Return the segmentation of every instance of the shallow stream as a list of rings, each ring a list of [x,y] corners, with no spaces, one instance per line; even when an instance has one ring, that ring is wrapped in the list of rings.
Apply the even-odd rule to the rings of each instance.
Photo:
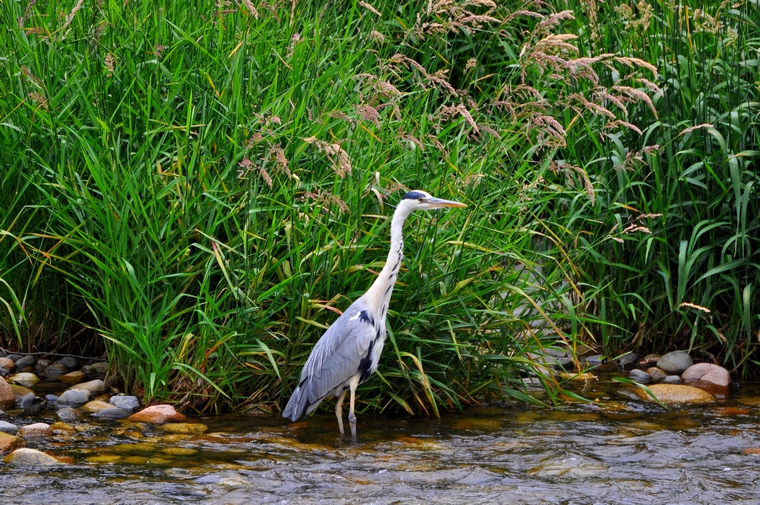
[[[67,463],[50,469],[15,468],[0,462],[0,504],[175,504],[184,503],[235,504],[279,503],[390,504],[434,503],[455,504],[706,504],[743,503],[760,504],[760,386],[745,386],[729,399],[715,405],[669,410],[613,394],[595,404],[576,404],[553,410],[521,406],[471,408],[463,413],[444,415],[443,419],[359,415],[357,440],[338,437],[335,419],[326,412],[292,424],[278,417],[267,418],[220,416],[191,419],[209,427],[203,435],[169,435],[158,428],[141,428],[122,421],[88,421],[69,434],[26,439],[27,447],[47,451]],[[7,419],[21,425],[42,421],[52,423],[57,420],[51,411],[31,418],[16,414]],[[596,391],[621,386],[594,384]]]

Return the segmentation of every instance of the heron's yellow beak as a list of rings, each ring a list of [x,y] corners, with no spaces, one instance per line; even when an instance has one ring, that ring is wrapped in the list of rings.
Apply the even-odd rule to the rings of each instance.
[[[452,207],[463,208],[468,205],[455,201],[448,200],[436,198],[431,198],[426,202],[433,207]]]

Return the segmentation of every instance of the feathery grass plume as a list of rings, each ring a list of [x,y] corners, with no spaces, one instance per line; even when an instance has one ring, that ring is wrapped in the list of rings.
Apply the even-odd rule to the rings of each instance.
[[[115,59],[112,53],[109,52],[104,59],[104,67],[106,71],[106,77],[111,77],[115,69]]]
[[[379,45],[381,45],[385,44],[385,39],[384,35],[376,30],[371,30],[369,35],[369,39],[375,43]]]
[[[364,104],[360,104],[354,107],[359,115],[359,116],[362,121],[368,121],[374,123],[376,127],[380,128],[380,115],[378,111],[370,105]]]
[[[37,0],[30,0],[25,9],[24,13],[18,20],[18,27],[22,29],[24,28],[24,23],[28,20],[32,13],[32,9],[35,4]]]
[[[378,17],[382,17],[382,13],[375,8],[370,4],[361,0],[357,2],[364,8],[370,12],[378,16]]]
[[[253,5],[251,1],[252,0],[240,0],[242,1],[238,3],[244,6],[247,13],[255,19],[259,19],[259,14],[255,7]]]
[[[302,140],[310,144],[316,145],[318,149],[326,155],[330,161],[334,172],[341,178],[344,178],[351,173],[352,168],[349,156],[337,143],[333,144],[322,141],[313,136],[311,137],[303,138]]]
[[[340,198],[333,194],[318,188],[316,190],[305,192],[303,196],[301,197],[302,201],[314,200],[316,204],[320,205],[324,210],[331,214],[330,205],[335,205],[338,209],[339,213],[350,213],[350,209],[346,203]]]
[[[55,38],[54,40],[61,41],[67,36],[70,31],[69,27],[77,13],[81,8],[83,6],[84,0],[78,0],[77,4],[73,8],[72,10],[66,18],[64,23],[55,33],[61,32],[61,35]]]

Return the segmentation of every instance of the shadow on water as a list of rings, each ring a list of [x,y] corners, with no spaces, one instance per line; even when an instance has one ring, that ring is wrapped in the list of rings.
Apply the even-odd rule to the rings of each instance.
[[[81,423],[74,432],[27,440],[27,446],[52,453],[66,462],[63,466],[32,471],[0,464],[1,504],[72,503],[145,504],[203,503],[216,504],[281,503],[427,503],[582,504],[675,504],[760,503],[760,387],[747,386],[731,399],[711,406],[668,411],[612,394],[603,402],[545,410],[522,406],[480,407],[438,419],[360,415],[357,440],[338,437],[335,419],[325,413],[294,424],[278,418],[223,416],[197,419],[209,428],[203,435],[181,435],[122,422]],[[14,419],[20,424],[56,420],[50,411],[40,419]]]

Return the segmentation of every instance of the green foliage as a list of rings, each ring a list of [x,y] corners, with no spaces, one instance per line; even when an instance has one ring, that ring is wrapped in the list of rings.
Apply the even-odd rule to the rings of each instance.
[[[675,328],[692,320],[682,302],[702,303],[693,288],[710,285],[707,302],[740,293],[742,313],[728,312],[716,331],[739,325],[732,345],[746,349],[759,318],[752,285],[757,217],[753,173],[757,126],[745,99],[729,99],[721,124],[679,135],[683,127],[699,124],[679,87],[658,81],[649,62],[674,63],[668,37],[657,47],[610,24],[594,41],[581,18],[528,3],[515,10],[485,2],[377,2],[209,3],[189,7],[183,2],[2,2],[4,33],[0,35],[0,162],[2,170],[0,257],[3,345],[28,349],[61,346],[95,353],[103,346],[128,385],[147,396],[180,400],[200,409],[253,408],[277,410],[322,330],[368,287],[386,257],[391,207],[406,189],[419,188],[469,204],[466,210],[412,216],[406,225],[406,261],[390,308],[390,336],[378,375],[359,390],[363,408],[435,413],[485,399],[508,398],[539,402],[524,384],[524,376],[536,375],[554,403],[563,391],[534,358],[551,348],[573,351],[600,331],[606,349],[629,346],[634,327]],[[662,213],[652,234],[625,227],[642,213]],[[724,71],[742,67],[757,78],[757,69],[732,52]],[[699,110],[708,115],[723,104],[712,92]],[[712,197],[694,193],[700,184],[709,186]],[[665,278],[672,295],[659,299]],[[732,274],[740,259],[743,278]],[[695,238],[682,236],[684,222]]]

